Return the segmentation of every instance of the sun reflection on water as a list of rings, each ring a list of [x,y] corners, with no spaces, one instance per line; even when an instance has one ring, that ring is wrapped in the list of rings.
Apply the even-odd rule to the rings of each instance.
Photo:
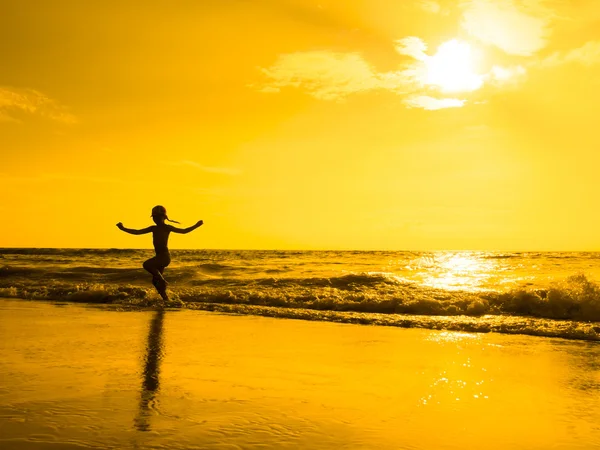
[[[492,379],[484,365],[486,350],[489,345],[484,339],[482,334],[448,331],[442,331],[430,334],[425,340],[435,342],[442,347],[456,350],[452,352],[443,352],[437,362],[438,370],[430,372],[428,376],[429,380],[427,388],[419,402],[420,406],[429,407],[439,407],[456,411],[460,404],[462,408],[477,408],[476,404],[489,400]]]
[[[409,269],[420,272],[421,283],[426,286],[440,289],[451,290],[483,291],[489,289],[490,281],[498,277],[500,269],[496,261],[492,259],[486,259],[479,254],[468,252],[460,253],[437,253],[414,262]],[[431,270],[422,270],[427,267]]]
[[[441,331],[437,333],[433,333],[425,339],[429,341],[440,342],[451,342],[470,341],[474,341],[481,340],[481,335],[476,333],[471,333],[451,331]]]

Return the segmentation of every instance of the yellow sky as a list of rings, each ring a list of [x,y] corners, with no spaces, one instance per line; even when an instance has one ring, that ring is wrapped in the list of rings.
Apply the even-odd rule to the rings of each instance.
[[[192,234],[172,237],[172,248],[600,250],[600,140],[597,121],[600,107],[600,3],[596,0],[474,0],[468,1],[310,0],[62,1],[6,0],[0,10],[0,164],[5,219],[0,222],[0,246],[75,247],[150,247],[150,238],[123,234],[113,225],[118,221],[137,229],[150,224],[149,212],[156,203],[166,205],[170,216],[188,226],[203,218],[205,226]]]

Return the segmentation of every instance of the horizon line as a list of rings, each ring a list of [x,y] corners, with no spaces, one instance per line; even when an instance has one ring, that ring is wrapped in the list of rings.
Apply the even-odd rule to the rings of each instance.
[[[522,249],[518,250],[484,249],[453,248],[441,249],[376,249],[328,248],[307,248],[303,249],[293,248],[284,249],[280,248],[217,248],[203,247],[201,248],[171,248],[170,251],[201,251],[205,250],[212,251],[284,251],[297,252],[310,251],[333,252],[492,252],[515,253],[531,253],[535,252],[562,253],[600,253],[600,249],[596,250],[579,250],[575,249],[569,250],[564,250],[532,249],[526,250]],[[36,247],[38,246],[26,247],[19,246],[11,247],[0,246],[0,251],[5,250],[110,250],[145,250],[154,251],[152,247],[144,248],[110,247]]]

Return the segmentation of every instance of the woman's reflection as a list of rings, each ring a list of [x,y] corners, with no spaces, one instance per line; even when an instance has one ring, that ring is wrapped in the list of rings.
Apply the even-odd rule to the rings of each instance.
[[[151,409],[154,405],[154,400],[159,388],[159,380],[160,366],[163,354],[163,349],[162,334],[163,328],[164,310],[158,309],[152,319],[149,329],[146,352],[143,371],[143,376],[138,414],[135,420],[135,425],[138,430],[142,431],[146,431],[150,430],[149,418]]]

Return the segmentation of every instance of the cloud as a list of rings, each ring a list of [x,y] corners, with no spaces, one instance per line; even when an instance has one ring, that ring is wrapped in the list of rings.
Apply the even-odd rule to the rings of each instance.
[[[217,167],[205,166],[193,161],[187,160],[181,160],[179,161],[169,162],[169,164],[177,166],[187,166],[195,168],[204,172],[211,173],[227,175],[239,175],[242,171],[236,168],[221,167]]]
[[[413,82],[409,73],[402,71],[377,72],[358,53],[339,53],[327,51],[312,51],[280,55],[273,67],[260,69],[270,80],[268,84],[261,88],[260,92],[279,92],[284,87],[301,87],[313,97],[323,100],[342,100],[351,94],[362,93],[382,89],[398,93],[404,93],[410,90],[410,86]]]
[[[523,66],[519,65],[511,67],[507,67],[496,65],[494,65],[485,77],[487,82],[496,85],[504,85],[510,83],[515,83],[520,81],[526,75],[527,71]]]
[[[484,43],[494,45],[508,54],[515,55],[528,56],[533,54],[546,46],[546,41],[551,13],[537,0],[469,0],[462,3],[463,13],[462,27],[472,36]]]
[[[435,1],[429,0],[421,0],[419,3],[420,8],[429,13],[436,14],[440,13],[442,9],[440,5],[440,4]]]
[[[421,39],[414,36],[410,36],[396,41],[396,51],[400,54],[409,56],[416,60],[420,61],[424,61],[429,57],[426,53],[427,48],[427,44]]]
[[[20,121],[13,116],[14,112],[21,111],[19,112],[35,115],[39,115],[55,121],[71,124],[77,121],[75,117],[67,112],[65,107],[61,105],[54,100],[37,91],[29,89],[19,89],[4,87],[0,87],[0,121]]]
[[[272,92],[277,92],[283,87],[290,86],[297,87],[301,86],[313,96],[323,100],[339,100],[350,94],[372,90],[378,88],[379,80],[369,64],[363,60],[359,54],[353,53],[337,53],[326,51],[315,51],[311,52],[301,52],[281,55],[273,66],[261,71],[272,81],[261,91]]]
[[[267,79],[265,84],[253,87],[264,93],[280,93],[283,88],[290,87],[301,89],[317,99],[329,101],[340,101],[354,94],[376,91],[387,91],[402,96],[410,96],[403,102],[410,108],[418,107],[429,110],[464,106],[467,100],[452,98],[439,98],[434,95],[477,91],[486,83],[496,86],[517,80],[526,71],[520,66],[509,68],[494,66],[489,73],[478,74],[475,69],[473,50],[467,42],[455,39],[445,42],[431,55],[427,54],[428,46],[423,40],[415,36],[409,36],[395,42],[397,54],[410,57],[411,61],[404,61],[397,71],[379,72],[357,53],[345,53],[325,51],[299,52],[281,55],[271,67],[260,69]]]
[[[447,108],[455,108],[464,106],[466,100],[451,98],[436,98],[425,95],[414,95],[407,98],[402,102],[410,108],[421,108],[427,110],[437,110]]]
[[[600,41],[589,41],[580,47],[564,52],[556,52],[544,59],[540,65],[548,67],[571,63],[578,63],[586,66],[590,66],[595,64],[600,63]]]

